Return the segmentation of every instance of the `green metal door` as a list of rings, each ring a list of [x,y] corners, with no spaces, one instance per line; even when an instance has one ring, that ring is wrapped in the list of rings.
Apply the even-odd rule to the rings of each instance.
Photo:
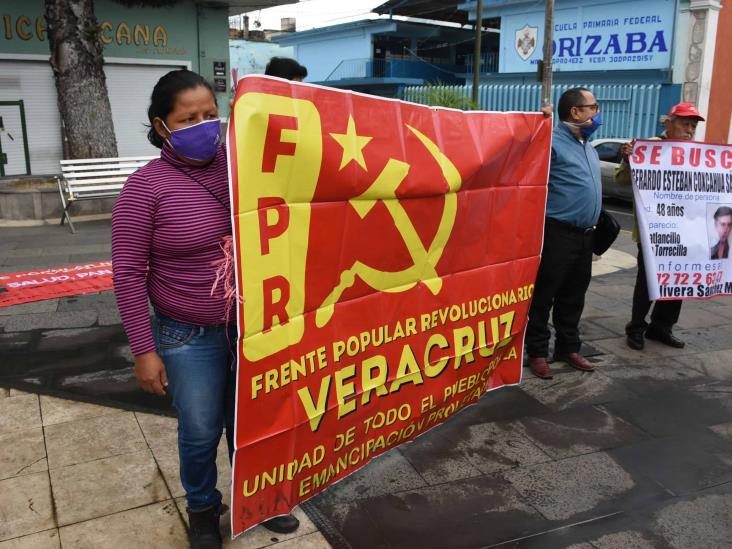
[[[30,175],[30,162],[23,100],[17,101],[0,101],[0,177],[19,175]]]

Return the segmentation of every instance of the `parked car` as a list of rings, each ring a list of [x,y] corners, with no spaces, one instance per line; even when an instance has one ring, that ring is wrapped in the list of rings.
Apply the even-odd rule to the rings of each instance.
[[[615,170],[621,160],[620,151],[621,145],[632,140],[631,139],[615,138],[604,138],[595,140],[591,143],[595,148],[599,156],[601,167],[601,176],[603,197],[618,199],[629,201],[633,200],[632,186],[620,186],[615,183],[614,178]]]

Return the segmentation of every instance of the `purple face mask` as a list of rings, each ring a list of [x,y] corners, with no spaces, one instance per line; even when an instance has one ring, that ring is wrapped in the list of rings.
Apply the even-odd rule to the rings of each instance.
[[[207,161],[212,159],[216,152],[216,148],[220,142],[220,119],[209,120],[184,128],[171,131],[167,127],[163,121],[163,126],[171,133],[170,138],[166,140],[172,148],[181,156],[196,161]]]

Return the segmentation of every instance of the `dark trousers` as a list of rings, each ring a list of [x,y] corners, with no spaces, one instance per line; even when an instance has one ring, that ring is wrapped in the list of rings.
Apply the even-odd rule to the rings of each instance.
[[[652,302],[649,297],[645,268],[641,244],[638,244],[637,273],[633,297],[631,321],[626,326],[626,333],[643,333],[649,325],[645,319],[651,307]],[[656,301],[651,314],[651,324],[652,328],[663,332],[670,333],[674,324],[678,321],[682,304],[682,300],[666,300],[664,301]]]
[[[530,308],[525,341],[528,357],[548,357],[550,333],[548,326],[549,315],[552,310],[552,320],[556,333],[555,356],[560,357],[573,352],[578,352],[581,346],[579,331],[579,322],[584,306],[585,294],[591,280],[592,253],[593,241],[591,232],[583,232],[547,218],[544,234],[544,245],[532,301]]]

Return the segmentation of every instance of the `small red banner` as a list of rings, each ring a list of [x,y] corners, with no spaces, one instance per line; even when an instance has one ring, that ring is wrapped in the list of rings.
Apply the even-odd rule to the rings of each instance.
[[[238,311],[240,335],[233,489],[232,533],[237,534],[265,519],[284,513],[366,464],[370,459],[435,427],[494,388],[520,382],[523,336],[541,250],[552,122],[538,113],[486,113],[440,109],[263,77],[245,77],[239,82],[228,135],[234,213],[238,287],[244,297]]]
[[[48,268],[41,268],[32,271],[0,274],[0,308],[30,302],[111,290],[113,286],[112,271],[112,260],[60,267]]]

